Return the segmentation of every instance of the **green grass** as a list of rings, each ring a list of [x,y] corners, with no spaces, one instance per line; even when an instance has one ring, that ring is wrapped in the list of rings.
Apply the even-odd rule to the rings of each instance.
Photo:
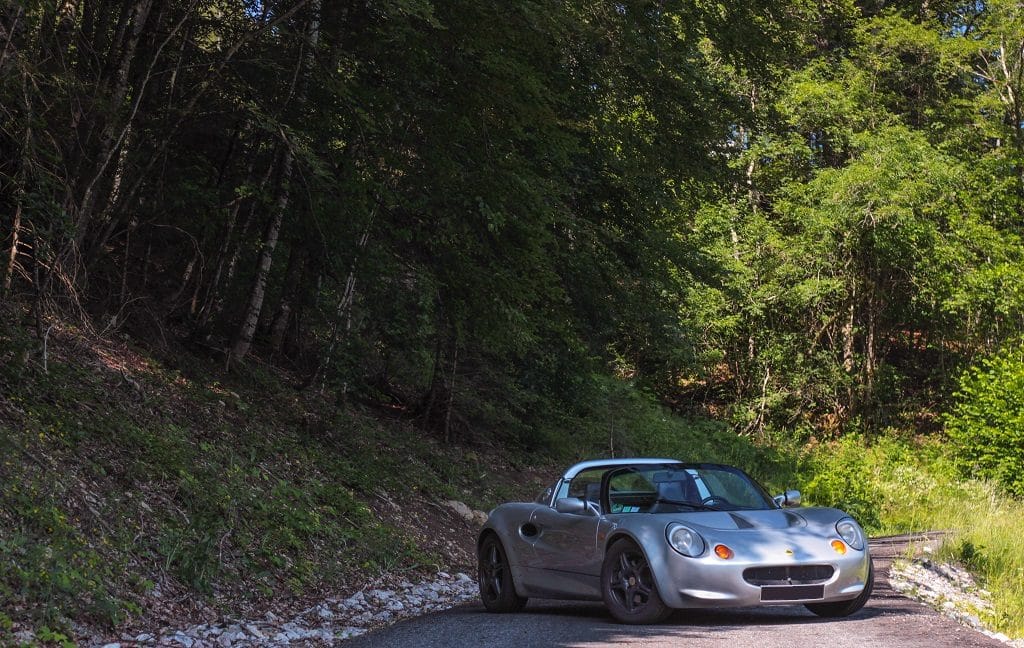
[[[937,440],[908,439],[891,432],[870,442],[855,436],[807,450],[803,459],[807,487],[805,491],[809,503],[839,506],[858,516],[873,534],[891,534],[928,530],[944,530],[950,532],[939,551],[939,558],[958,562],[967,567],[991,594],[995,611],[985,621],[995,629],[1017,638],[1024,637],[1024,502],[1004,493],[992,482],[961,479],[949,454],[949,448]]]
[[[455,498],[479,507],[510,496],[515,489],[492,477],[495,468],[471,450],[443,447],[411,425],[325,407],[318,397],[305,395],[257,371],[230,387],[219,383],[210,367],[194,366],[185,371],[171,370],[142,355],[145,366],[133,374],[145,387],[141,396],[115,371],[89,360],[67,364],[52,356],[47,374],[32,363],[6,368],[0,377],[0,480],[0,610],[19,623],[65,631],[70,619],[114,625],[139,612],[147,594],[163,576],[201,596],[231,594],[256,598],[323,587],[369,573],[445,564],[445,556],[432,555],[400,529],[387,525],[372,512],[368,501],[379,493],[428,494],[432,500]]]

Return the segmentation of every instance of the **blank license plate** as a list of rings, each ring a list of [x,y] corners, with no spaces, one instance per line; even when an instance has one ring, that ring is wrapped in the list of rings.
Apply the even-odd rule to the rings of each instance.
[[[765,586],[761,588],[761,601],[770,601],[809,600],[823,598],[824,585],[797,585],[793,586]]]

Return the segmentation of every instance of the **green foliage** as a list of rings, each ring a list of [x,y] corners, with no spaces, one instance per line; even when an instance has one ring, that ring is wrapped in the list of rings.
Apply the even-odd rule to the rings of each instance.
[[[158,392],[170,388],[177,406],[160,405],[160,414],[129,398],[111,400],[109,380],[116,395],[121,374],[75,369],[54,360],[47,375],[29,367],[3,397],[0,476],[7,485],[0,494],[0,523],[7,530],[0,541],[0,604],[19,621],[61,628],[70,620],[89,620],[114,625],[140,612],[139,604],[160,574],[174,578],[200,595],[225,586],[241,587],[255,598],[285,589],[298,592],[354,573],[439,564],[441,559],[377,517],[368,502],[386,492],[427,492],[466,500],[463,489],[488,470],[476,460],[458,466],[412,428],[402,426],[389,442],[377,423],[340,413],[318,424],[333,432],[322,439],[287,417],[296,415],[279,383],[266,378],[256,386],[233,385],[244,397],[216,382],[172,371],[150,376]],[[482,489],[471,502],[478,507],[498,496]],[[106,416],[87,416],[101,402]],[[51,461],[63,467],[58,473],[50,470]],[[468,465],[480,473],[464,473]]]
[[[870,533],[877,531],[881,525],[879,511],[883,496],[877,488],[863,442],[859,437],[852,435],[826,445],[814,452],[806,469],[811,476],[805,487],[804,493],[811,504],[839,508],[850,514],[855,519]]]
[[[1024,494],[1024,358],[1019,347],[1013,345],[998,354],[984,359],[977,365],[966,371],[961,378],[954,406],[946,417],[946,431],[956,448],[958,464],[965,475],[995,480],[1010,492],[1020,496]]]
[[[9,325],[5,322],[0,328],[0,385],[16,382],[21,376],[26,364],[31,357],[34,347],[31,338],[23,328]],[[0,309],[0,316],[5,318],[7,314],[6,309]]]
[[[965,480],[959,474],[949,447],[938,440],[907,436],[890,430],[871,439],[848,440],[837,444],[824,444],[808,449],[805,461],[807,478],[815,482],[817,465],[833,471],[826,481],[838,481],[835,471],[845,467],[858,472],[876,505],[877,525],[873,533],[886,534],[939,530],[948,532],[938,552],[938,559],[959,561],[968,567],[991,595],[995,611],[984,615],[984,620],[993,627],[1014,637],[1024,635],[1024,580],[1024,544],[1020,530],[1024,524],[1024,507],[1019,499],[1009,496],[994,483],[975,479]]]

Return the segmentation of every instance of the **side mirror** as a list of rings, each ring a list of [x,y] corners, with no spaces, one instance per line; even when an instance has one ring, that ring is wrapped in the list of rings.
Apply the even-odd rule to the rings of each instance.
[[[773,498],[776,503],[783,508],[798,507],[801,505],[801,495],[799,490],[788,490],[784,493]]]
[[[562,513],[581,515],[588,514],[591,510],[587,502],[583,499],[571,497],[560,498],[555,501],[554,507],[557,512]]]

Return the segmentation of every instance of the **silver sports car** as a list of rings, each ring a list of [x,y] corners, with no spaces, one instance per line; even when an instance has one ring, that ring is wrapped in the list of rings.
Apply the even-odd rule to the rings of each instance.
[[[479,580],[482,603],[489,611],[504,612],[521,610],[529,597],[603,601],[615,619],[625,623],[653,623],[665,619],[674,608],[801,604],[822,617],[850,616],[865,604],[873,588],[873,571],[865,535],[858,523],[840,510],[829,508],[799,508],[799,492],[790,491],[773,499],[743,471],[726,465],[682,462],[670,459],[638,458],[595,460],[573,465],[532,503],[506,503],[492,510],[478,538]]]

